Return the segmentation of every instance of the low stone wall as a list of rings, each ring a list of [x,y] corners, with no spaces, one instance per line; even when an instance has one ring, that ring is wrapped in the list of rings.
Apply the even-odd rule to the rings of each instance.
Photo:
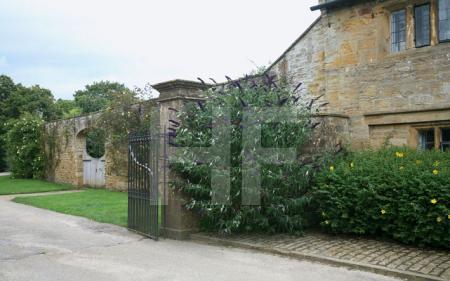
[[[92,115],[79,117],[50,123],[46,125],[46,146],[47,162],[46,173],[48,181],[71,184],[77,186],[83,186],[83,155],[85,152],[86,141],[85,136],[86,130],[93,128],[96,120],[99,115],[96,114]],[[107,189],[124,191],[127,187],[127,147],[113,147],[107,144],[105,145],[105,186]],[[120,159],[120,163],[116,163],[116,159]]]
[[[45,128],[46,134],[46,176],[49,181],[60,183],[65,183],[77,186],[82,187],[84,183],[83,159],[86,153],[86,132],[90,129],[95,129],[96,123],[101,117],[101,113],[95,113],[95,114],[57,121],[46,124]],[[170,112],[169,107],[178,108],[182,106],[185,101],[192,97],[198,96],[208,85],[190,81],[179,80],[175,80],[158,84],[153,86],[160,92],[160,97],[148,101],[142,106],[137,104],[135,110],[144,111],[153,106],[157,108],[160,112],[160,119],[154,121],[160,123],[158,128],[168,127],[167,123],[169,119]],[[110,143],[105,143],[105,183],[104,187],[111,190],[126,191],[128,182],[128,153],[126,144],[118,146]]]

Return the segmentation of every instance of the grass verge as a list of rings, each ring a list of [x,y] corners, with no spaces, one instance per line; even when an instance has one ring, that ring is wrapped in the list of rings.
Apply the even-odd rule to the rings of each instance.
[[[58,195],[48,195],[28,197],[19,197],[12,200],[15,202],[67,214],[85,217],[100,222],[113,224],[126,227],[127,225],[127,216],[128,208],[127,193],[95,189],[88,189],[83,192],[62,194]]]
[[[0,176],[0,195],[18,194],[29,193],[33,193],[46,192],[66,190],[73,189],[74,187],[70,185],[64,184],[59,184],[47,182],[42,180],[28,179],[13,179],[8,176]]]

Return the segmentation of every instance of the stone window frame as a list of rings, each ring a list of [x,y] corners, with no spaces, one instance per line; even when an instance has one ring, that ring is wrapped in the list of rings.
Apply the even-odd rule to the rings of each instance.
[[[407,48],[407,10],[404,8],[390,12],[390,43],[391,47],[390,49],[391,53],[397,53],[405,51]],[[396,19],[397,16],[403,16],[404,23],[400,20]],[[403,23],[404,25],[403,29],[399,29],[399,26],[395,26]],[[398,35],[403,33],[403,37]]]
[[[423,128],[418,130],[418,137],[419,135],[418,141],[419,145],[418,146],[420,149],[425,150],[429,149],[428,146],[428,145],[432,144],[432,147],[435,148],[436,142],[436,131],[434,127],[430,127],[432,128],[427,128],[423,129]],[[426,133],[424,134],[431,132],[432,130],[432,135],[433,139],[432,140],[428,140],[428,139],[423,140],[423,134]],[[427,136],[429,135],[425,135],[425,139]]]
[[[450,140],[444,141],[443,139],[443,135],[442,131],[443,129],[448,130],[450,130],[450,126],[443,126],[445,127],[440,127],[440,131],[441,137],[439,141],[440,141],[440,150],[443,151],[444,151],[444,145],[450,145]]]
[[[414,19],[414,43],[415,43],[414,47],[416,48],[420,48],[427,47],[431,45],[431,34],[432,24],[432,20],[431,16],[432,8],[431,2],[425,2],[427,3],[423,3],[414,5],[413,9]],[[417,9],[420,8],[424,7],[427,6],[428,8],[428,42],[422,45],[418,45],[417,38]]]
[[[436,15],[437,13],[436,21],[438,32],[438,39],[439,43],[443,43],[450,42],[450,38],[446,39],[441,39],[440,32],[440,21],[441,21],[440,17],[439,0],[435,0],[436,2]],[[450,22],[450,19],[446,19],[449,20]]]
[[[450,129],[450,124],[446,123],[440,123],[436,124],[422,125],[413,126],[414,134],[413,132],[413,137],[414,141],[413,142],[417,148],[421,149],[420,144],[420,131],[434,129],[434,149],[437,150],[442,151],[442,129]]]
[[[389,45],[388,49],[390,55],[402,54],[404,52],[413,49],[418,49],[426,47],[435,46],[442,42],[439,41],[439,29],[438,0],[417,0],[413,1],[405,0],[399,0],[395,1],[390,1],[382,4],[383,8],[387,13],[388,17],[386,18],[389,29]],[[418,47],[415,46],[415,28],[414,7],[423,5],[428,3],[430,6],[430,43],[428,46]],[[406,45],[406,50],[398,52],[391,52],[391,15],[392,13],[402,9],[406,9],[406,28],[407,32],[406,37],[407,44]]]

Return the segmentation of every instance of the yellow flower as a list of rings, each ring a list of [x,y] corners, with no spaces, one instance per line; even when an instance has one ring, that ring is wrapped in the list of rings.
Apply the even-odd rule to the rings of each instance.
[[[440,164],[440,162],[439,161],[435,161],[433,164],[434,167],[438,167]]]
[[[430,202],[435,205],[435,203],[436,205],[438,201],[436,200],[438,199],[432,199]]]
[[[334,170],[334,166],[330,166],[330,168],[329,168],[332,173]]]
[[[437,217],[436,221],[439,223],[443,222],[442,221],[442,217]]]
[[[381,212],[382,215],[386,214],[386,210],[382,209]]]
[[[399,167],[400,170],[404,170],[404,167],[402,166]]]
[[[438,175],[439,173],[440,172],[436,169],[432,171],[434,172],[433,173],[434,175]]]
[[[401,158],[405,157],[404,156],[404,153],[400,152],[396,152],[396,157]]]
[[[350,165],[351,168],[354,168],[354,162],[351,162]]]
[[[421,160],[416,160],[416,165],[419,165],[423,162]]]
[[[448,218],[450,221],[450,215],[449,213]]]

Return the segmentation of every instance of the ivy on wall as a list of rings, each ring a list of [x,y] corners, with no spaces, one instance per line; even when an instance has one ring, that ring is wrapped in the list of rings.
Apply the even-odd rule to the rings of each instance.
[[[100,113],[92,127],[103,130],[106,145],[106,149],[110,165],[110,172],[120,175],[126,176],[127,168],[127,153],[128,135],[132,132],[140,130],[147,130],[150,128],[151,110],[156,104],[150,100],[146,100],[151,96],[151,88],[147,88],[143,90],[138,89],[121,93],[114,94],[110,106],[105,110]]]

